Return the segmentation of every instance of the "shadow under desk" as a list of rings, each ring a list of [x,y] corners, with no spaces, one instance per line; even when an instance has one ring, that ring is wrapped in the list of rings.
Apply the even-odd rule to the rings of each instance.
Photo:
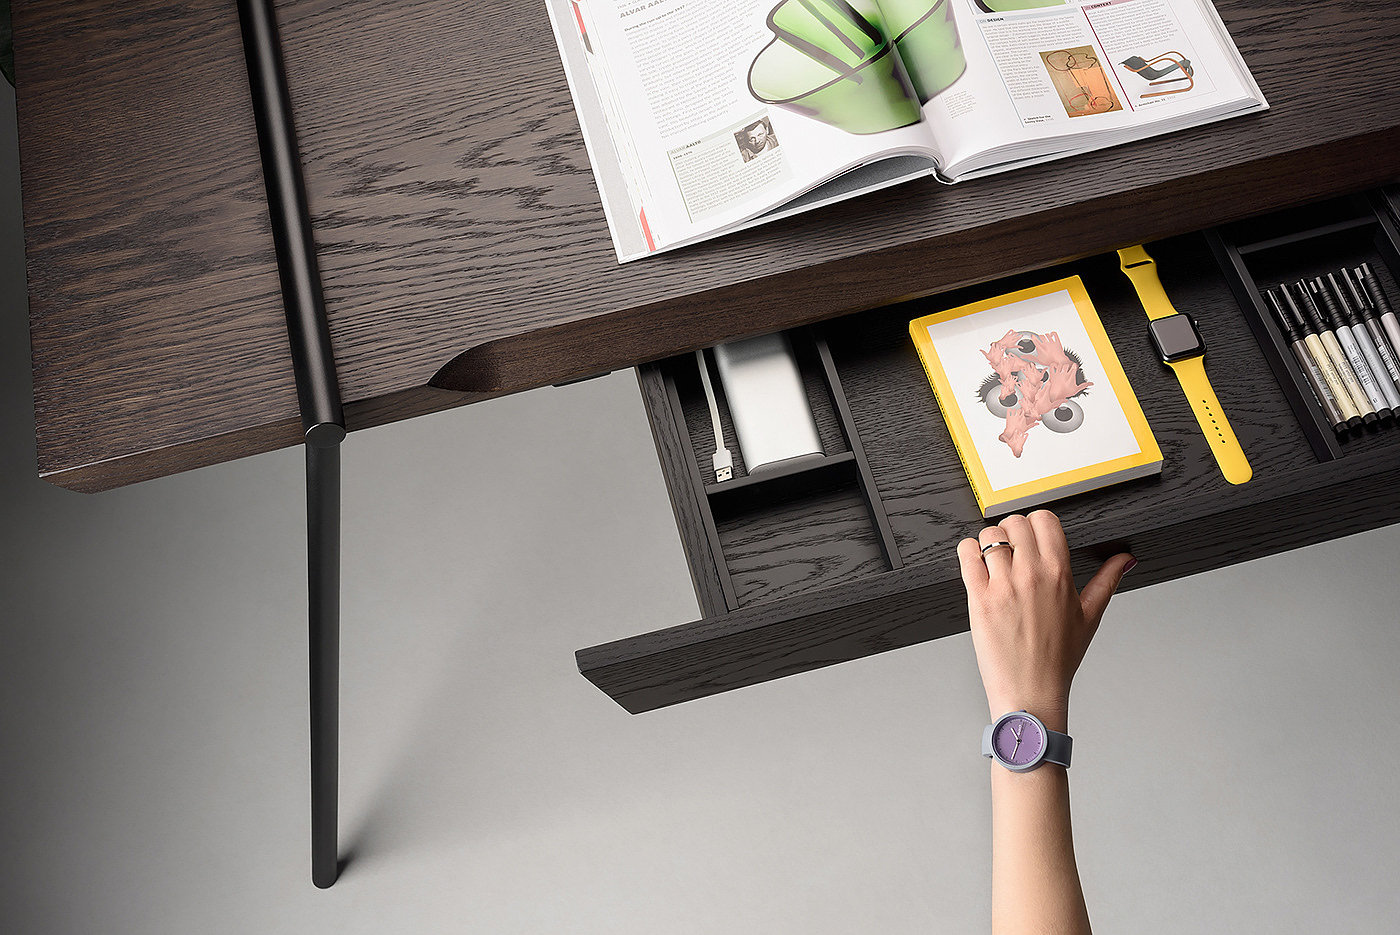
[[[1207,346],[1207,371],[1254,470],[1253,480],[1236,488],[1223,479],[1175,376],[1159,361],[1149,342],[1144,312],[1114,253],[859,314],[791,333],[827,458],[807,468],[749,476],[737,456],[734,480],[716,485],[710,467],[713,433],[693,354],[639,367],[639,379],[703,619],[584,649],[576,653],[580,672],[629,711],[636,713],[964,631],[968,623],[955,546],[985,525],[907,330],[911,318],[1070,275],[1081,275],[1165,457],[1161,477],[1130,482],[1048,504],[1062,520],[1071,544],[1076,581],[1082,585],[1104,557],[1128,549],[1141,560],[1122,588],[1132,589],[1400,521],[1400,427],[1367,432],[1341,443],[1341,458],[1319,460],[1204,235],[1194,234],[1150,245],[1175,307],[1196,317]],[[1395,296],[1394,262],[1368,240],[1352,238],[1342,248],[1348,262],[1371,261]],[[721,419],[727,439],[736,437],[720,392]],[[1344,210],[1370,203],[1352,198]],[[1305,211],[1289,223],[1309,223]]]

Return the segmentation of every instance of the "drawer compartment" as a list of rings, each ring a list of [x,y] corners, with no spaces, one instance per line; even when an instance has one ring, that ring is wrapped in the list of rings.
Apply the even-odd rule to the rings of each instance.
[[[1331,460],[1365,446],[1366,433],[1335,433],[1265,298],[1264,291],[1289,283],[1337,272],[1338,268],[1367,264],[1392,302],[1400,296],[1400,230],[1391,208],[1395,202],[1379,191],[1366,195],[1356,195],[1232,224],[1207,233],[1208,240],[1246,317],[1257,336],[1264,355],[1284,391],[1318,459]]]
[[[772,466],[751,475],[746,469],[721,381],[713,380],[722,433],[734,459],[734,479],[718,483],[711,469],[711,457],[717,446],[695,355],[682,356],[643,368],[641,378],[652,422],[703,611],[709,616],[786,598],[900,567],[900,562],[827,342],[810,331],[803,331],[792,342],[825,455]]]
[[[1212,382],[1254,469],[1254,479],[1239,487],[1224,482],[1174,375],[1157,358],[1147,338],[1146,315],[1112,254],[833,320],[792,334],[828,455],[823,463],[770,479],[746,477],[716,485],[709,469],[714,440],[693,354],[639,367],[639,380],[703,615],[699,620],[578,651],[580,672],[631,712],[644,711],[964,631],[968,624],[954,547],[985,525],[906,329],[911,318],[1070,275],[1081,275],[1164,454],[1163,474],[1047,504],[1060,516],[1071,542],[1076,579],[1082,584],[1106,555],[1129,548],[1141,561],[1123,587],[1134,588],[1400,521],[1400,427],[1370,431],[1347,442],[1346,458],[1319,460],[1297,411],[1204,235],[1194,234],[1149,245],[1175,306],[1198,319]],[[1345,262],[1371,242],[1344,239],[1331,244]]]

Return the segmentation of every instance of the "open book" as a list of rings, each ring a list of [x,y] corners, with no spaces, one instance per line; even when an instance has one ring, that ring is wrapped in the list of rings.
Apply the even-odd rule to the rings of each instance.
[[[1161,134],[1268,107],[1209,0],[611,0],[546,0],[619,261],[667,250],[921,176],[954,182]]]

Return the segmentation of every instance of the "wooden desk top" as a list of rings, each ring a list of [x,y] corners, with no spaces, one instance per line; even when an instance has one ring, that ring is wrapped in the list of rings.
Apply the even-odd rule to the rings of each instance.
[[[1386,49],[1400,48],[1400,4],[1218,0],[1220,12],[1273,108],[1270,112],[958,186],[912,183],[703,245],[618,266],[542,2],[455,4],[440,0],[283,0],[279,15],[347,418],[353,430],[490,396],[613,369],[733,338],[809,322],[1400,179],[1400,106]],[[235,7],[229,0],[129,0],[118,17],[94,0],[30,0],[14,10],[40,473],[63,487],[98,490],[296,443],[300,433]]]

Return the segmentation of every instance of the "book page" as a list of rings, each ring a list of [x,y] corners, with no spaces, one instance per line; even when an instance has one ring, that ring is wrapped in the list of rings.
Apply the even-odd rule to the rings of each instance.
[[[1257,90],[1241,71],[1238,55],[1211,8],[1208,15],[1200,0],[949,0],[955,4],[968,74],[949,92],[924,108],[950,176],[982,155],[1004,148],[1022,156],[1086,150],[1093,144],[1078,145],[1074,140],[1099,134],[1112,143],[1148,135],[1164,124],[1185,125],[1192,117],[1254,100]]]
[[[891,155],[930,154],[931,139],[912,80],[904,69],[880,6],[871,0],[565,0],[547,1],[620,261],[683,244],[741,225],[848,170]]]

